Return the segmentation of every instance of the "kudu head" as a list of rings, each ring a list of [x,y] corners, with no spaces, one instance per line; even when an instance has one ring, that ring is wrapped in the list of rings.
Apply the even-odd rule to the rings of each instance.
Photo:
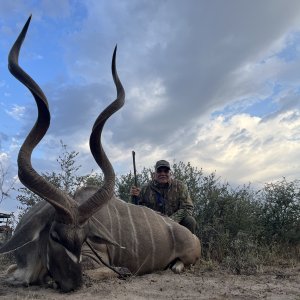
[[[114,192],[115,176],[113,168],[102,147],[101,140],[101,135],[103,127],[108,118],[124,105],[125,93],[117,74],[115,62],[116,56],[116,47],[113,54],[112,63],[112,75],[117,91],[117,97],[98,117],[94,124],[90,138],[90,148],[94,158],[104,174],[104,183],[101,188],[83,203],[79,205],[74,199],[48,182],[33,169],[31,162],[32,151],[43,138],[50,124],[50,114],[47,100],[43,92],[30,76],[18,65],[19,52],[27,31],[31,19],[31,15],[9,53],[9,70],[15,77],[29,89],[35,99],[38,110],[38,116],[35,124],[26,138],[20,149],[18,159],[18,172],[20,180],[26,187],[41,197],[54,207],[55,213],[51,222],[46,222],[37,214],[30,224],[25,224],[0,251],[3,253],[17,249],[37,239],[47,224],[49,232],[47,244],[46,262],[49,273],[58,284],[61,289],[66,292],[74,289],[80,286],[82,282],[81,257],[81,248],[89,234],[89,218],[112,198]]]

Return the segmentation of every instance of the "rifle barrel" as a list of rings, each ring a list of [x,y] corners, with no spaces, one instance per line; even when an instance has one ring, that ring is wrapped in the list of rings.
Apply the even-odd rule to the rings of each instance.
[[[133,163],[134,177],[134,181],[136,188],[137,186],[137,181],[136,168],[135,155],[135,151],[132,151]]]
[[[137,188],[137,181],[136,168],[135,155],[135,151],[132,151],[133,162],[134,178],[134,183]],[[133,203],[137,205],[138,203],[138,197],[136,196],[132,196]]]

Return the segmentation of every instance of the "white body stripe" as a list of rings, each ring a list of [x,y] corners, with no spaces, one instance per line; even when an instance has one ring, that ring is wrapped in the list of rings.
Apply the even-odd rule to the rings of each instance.
[[[156,253],[156,247],[154,239],[153,232],[151,225],[148,219],[148,217],[145,212],[144,210],[143,213],[145,220],[147,224],[147,226],[149,229],[150,236],[151,242],[152,251],[150,252],[152,252],[151,261],[151,270],[154,270],[154,266]]]
[[[140,266],[138,250],[138,242],[136,229],[135,224],[132,217],[130,208],[131,207],[127,206],[127,210],[129,218],[130,223],[132,228],[132,235],[133,237],[132,242],[133,240],[132,250],[136,258],[138,268]]]
[[[174,258],[175,254],[175,237],[174,233],[173,226],[168,222],[167,217],[162,217],[161,215],[161,218],[166,225],[169,230],[170,234],[171,232],[172,242],[172,255]]]

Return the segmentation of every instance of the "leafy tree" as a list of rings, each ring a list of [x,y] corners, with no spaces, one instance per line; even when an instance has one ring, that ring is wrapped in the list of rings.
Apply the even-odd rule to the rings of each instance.
[[[300,244],[300,182],[297,180],[289,182],[284,178],[282,180],[274,183],[265,184],[265,187],[261,190],[259,195],[261,202],[260,220],[262,227],[260,234],[260,239],[267,243]]]
[[[205,179],[203,190],[204,199],[200,195],[199,202],[203,201],[202,205],[197,205],[202,208],[198,213],[197,218],[200,229],[200,235],[203,241],[204,253],[208,257],[221,261],[228,255],[230,246],[234,240],[238,238],[242,233],[248,235],[251,239],[256,221],[254,212],[255,210],[255,204],[253,201],[253,193],[250,186],[244,186],[232,189],[228,183],[221,183],[215,180],[214,174],[212,174]]]
[[[9,169],[4,167],[2,163],[0,161],[0,204],[7,198],[8,198],[11,191],[16,181],[16,179],[8,179],[9,173]]]
[[[99,187],[103,185],[104,181],[103,174],[95,173],[91,173],[93,174],[83,176],[82,186],[92,186]]]
[[[57,160],[60,167],[60,172],[56,173],[57,172],[48,172],[40,174],[48,181],[52,183],[53,185],[62,190],[71,196],[73,196],[75,192],[80,186],[87,185],[100,185],[103,181],[102,176],[96,173],[88,175],[81,176],[77,175],[77,171],[79,170],[81,166],[76,164],[76,158],[79,153],[75,151],[69,151],[66,145],[61,141],[62,153]],[[25,187],[18,188],[19,195],[17,195],[17,200],[22,204],[19,208],[21,210],[20,217],[31,208],[31,207],[42,199],[37,195]]]
[[[186,183],[189,190],[190,195],[194,203],[199,204],[197,200],[201,194],[201,190],[205,180],[202,169],[199,170],[198,168],[192,166],[190,162],[186,164],[181,161],[178,163],[174,162],[172,167],[172,171],[173,177]],[[197,206],[195,210],[199,209],[197,208]]]
[[[116,193],[118,197],[127,202],[132,202],[131,196],[130,196],[129,192],[131,187],[134,186],[135,182],[134,176],[131,172],[125,175],[122,175],[116,178]],[[151,176],[152,172],[150,168],[143,168],[141,172],[137,174],[137,180],[138,186],[142,186],[143,185],[147,182],[151,180]]]

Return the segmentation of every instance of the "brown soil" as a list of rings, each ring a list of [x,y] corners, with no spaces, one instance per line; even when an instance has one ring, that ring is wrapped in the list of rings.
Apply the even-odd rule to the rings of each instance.
[[[270,299],[274,300],[279,299],[300,299],[300,265],[293,267],[288,267],[277,268],[273,267],[263,268],[254,275],[235,275],[223,270],[207,271],[202,267],[198,266],[179,275],[169,270],[137,277],[131,277],[126,280],[114,278],[103,280],[92,280],[89,276],[84,276],[84,286],[75,292],[64,294],[52,288],[36,286],[24,287],[12,287],[5,283],[5,276],[4,266],[0,266],[0,299],[41,299],[45,300],[56,299],[78,299],[82,300],[97,299],[174,299]]]

